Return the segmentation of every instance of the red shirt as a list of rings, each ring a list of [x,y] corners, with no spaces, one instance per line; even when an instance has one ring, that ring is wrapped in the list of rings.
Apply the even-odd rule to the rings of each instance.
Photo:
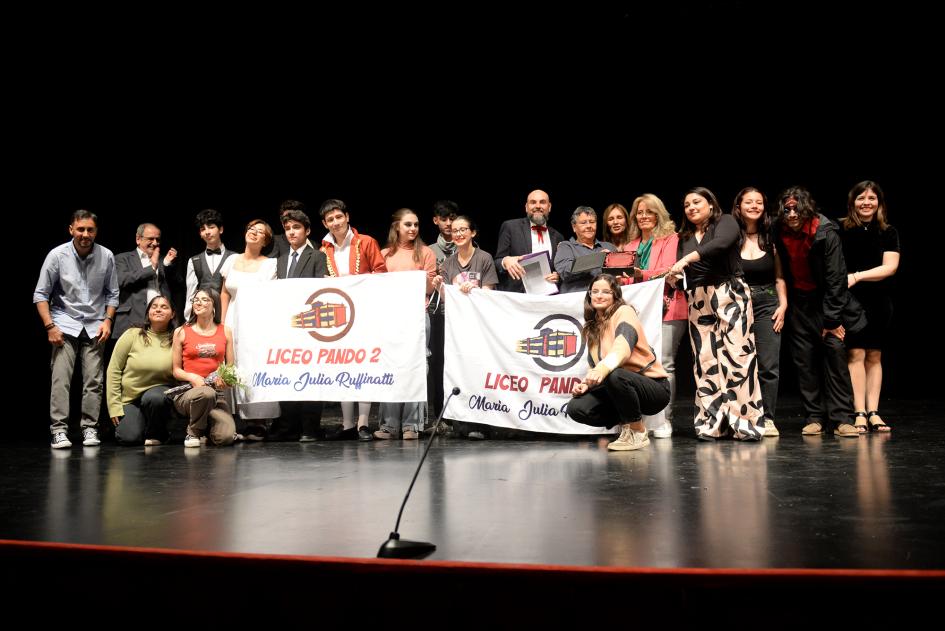
[[[788,253],[790,270],[794,289],[802,291],[814,291],[818,286],[812,277],[808,259],[808,255],[812,246],[819,223],[819,217],[815,217],[812,221],[802,226],[801,230],[796,232],[789,230],[783,230],[781,236],[782,243]]]
[[[197,334],[190,325],[184,325],[184,338],[182,346],[182,367],[184,371],[205,377],[217,369],[225,359],[226,345],[227,341],[224,326],[219,323],[214,334],[209,336]]]

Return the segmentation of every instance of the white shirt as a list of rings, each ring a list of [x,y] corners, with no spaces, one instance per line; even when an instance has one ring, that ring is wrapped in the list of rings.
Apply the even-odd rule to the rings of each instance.
[[[150,304],[150,301],[156,296],[160,294],[160,285],[158,271],[154,269],[155,273],[154,277],[151,281],[147,290],[146,303],[144,304]],[[136,249],[143,268],[152,267],[150,256],[139,248]]]
[[[334,245],[334,258],[337,276],[344,276],[350,274],[350,264],[349,251],[353,237],[353,233],[349,226],[346,236],[340,245],[335,242],[333,235],[329,232],[322,240]]]
[[[534,224],[529,223],[529,231],[531,235],[532,253],[538,252],[543,250],[548,252],[550,256],[552,253],[552,245],[549,231],[547,225],[544,226],[545,230],[543,232],[543,243],[539,243],[537,231],[531,229]]]
[[[290,245],[290,250],[286,272],[287,276],[292,266],[292,262],[293,254],[297,253],[296,262],[301,258],[301,255],[307,247],[311,247],[310,241],[306,240],[306,243],[301,247],[297,249],[293,249]]]
[[[189,258],[186,273],[186,290],[184,316],[185,321],[189,319],[192,309],[191,300],[196,292],[198,284],[198,280],[194,270],[192,258]],[[206,254],[206,248],[202,254],[204,257],[211,274],[215,273],[219,266],[226,252],[225,246],[221,243],[220,248],[221,254]]]

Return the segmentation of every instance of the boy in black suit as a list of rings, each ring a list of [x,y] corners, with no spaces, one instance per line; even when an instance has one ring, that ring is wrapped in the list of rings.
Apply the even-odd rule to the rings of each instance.
[[[277,257],[277,278],[321,278],[327,276],[327,268],[326,255],[319,250],[314,249],[308,240],[311,229],[310,219],[303,211],[290,209],[283,212],[282,219],[288,248]],[[276,421],[269,440],[292,439],[300,435],[299,442],[311,442],[317,440],[321,432],[320,428],[323,405],[321,401],[292,401],[281,403],[282,417]]]

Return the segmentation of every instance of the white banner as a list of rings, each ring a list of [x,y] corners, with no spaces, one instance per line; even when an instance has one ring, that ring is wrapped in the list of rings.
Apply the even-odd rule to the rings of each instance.
[[[417,271],[317,279],[288,279],[248,285],[239,290],[234,333],[236,340],[236,364],[247,385],[248,401],[370,401],[375,402],[426,401],[425,272]]]
[[[459,386],[461,392],[451,400],[444,416],[456,420],[531,431],[570,434],[611,433],[609,429],[586,426],[571,420],[566,411],[572,386],[583,378],[588,369],[587,352],[582,338],[584,291],[553,296],[539,296],[497,291],[475,290],[466,296],[453,286],[446,286],[446,307],[444,392]],[[647,340],[660,357],[663,295],[663,279],[623,287],[624,299],[638,310]],[[648,427],[654,427],[664,419],[663,412],[645,419]]]

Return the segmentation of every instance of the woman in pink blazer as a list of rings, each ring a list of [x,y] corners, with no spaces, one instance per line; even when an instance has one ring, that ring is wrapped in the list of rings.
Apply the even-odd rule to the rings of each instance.
[[[622,251],[636,253],[636,265],[640,271],[635,281],[642,282],[664,273],[676,262],[678,238],[675,225],[662,201],[653,194],[644,194],[635,199],[624,222],[617,221],[605,223],[605,238],[613,243],[623,242]],[[666,283],[664,297],[662,336],[662,364],[669,377],[670,389],[670,403],[665,410],[666,423],[652,431],[654,438],[670,437],[672,431],[672,405],[676,390],[675,357],[679,344],[687,332],[688,306],[684,292],[678,290]],[[624,208],[616,204],[614,210]],[[619,234],[625,230],[627,235]],[[633,282],[630,278],[625,283]]]

